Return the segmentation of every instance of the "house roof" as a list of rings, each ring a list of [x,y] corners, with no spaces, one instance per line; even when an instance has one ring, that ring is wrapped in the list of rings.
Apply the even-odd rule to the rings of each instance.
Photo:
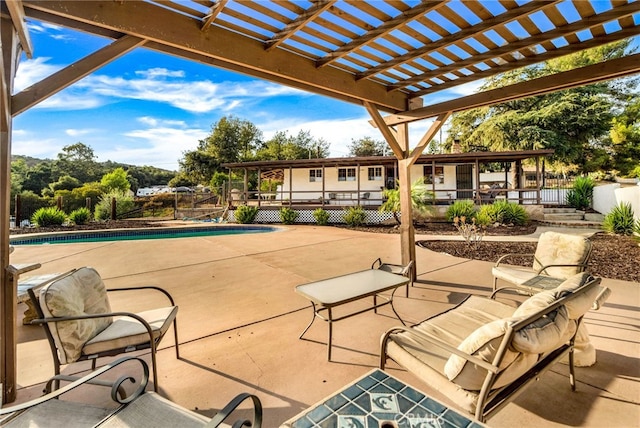
[[[230,169],[245,168],[249,170],[263,170],[289,168],[310,168],[326,166],[341,166],[394,165],[398,160],[393,156],[371,156],[369,157],[318,158],[312,159],[278,160],[226,163],[220,165]],[[481,151],[473,152],[442,154],[429,154],[420,156],[416,163],[425,164],[434,162],[438,164],[460,164],[467,163],[510,162],[539,157],[547,157],[555,152],[551,149],[537,150],[511,151],[497,152]]]

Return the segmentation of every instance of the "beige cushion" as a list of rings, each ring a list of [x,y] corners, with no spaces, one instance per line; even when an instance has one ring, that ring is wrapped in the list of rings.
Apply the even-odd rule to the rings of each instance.
[[[599,295],[601,288],[596,286],[591,288],[585,292],[566,303],[566,306],[568,313],[570,319],[575,320],[582,316],[591,309]],[[572,292],[587,282],[592,277],[586,273],[580,273],[567,279],[555,289],[550,291],[556,294],[556,298],[563,296],[568,292]]]
[[[533,269],[537,271],[544,266],[561,264],[565,265],[570,264],[580,264],[585,263],[590,251],[590,244],[584,237],[553,232],[544,232],[540,237],[536,248],[535,257],[533,265]],[[582,271],[582,267],[572,267],[551,267],[540,273],[556,278],[567,278]]]
[[[565,341],[565,334],[569,327],[569,320],[565,306],[560,306],[559,308],[538,319],[516,332],[511,345],[517,351],[528,353],[542,354],[554,350]],[[521,315],[526,316],[531,315],[537,311],[527,314],[516,311],[513,316]],[[543,310],[544,306],[538,309]]]
[[[142,323],[135,319],[130,317],[122,317],[117,319],[105,329],[85,344],[82,350],[83,355],[91,355],[105,351],[143,344],[150,341],[148,332]],[[154,338],[161,336],[167,331],[174,319],[178,310],[178,306],[172,306],[136,313],[151,325]]]
[[[104,283],[97,272],[93,268],[83,267],[62,278],[51,283],[41,289],[39,302],[45,317],[60,317],[107,313],[111,311]],[[106,328],[113,320],[109,317],[86,320],[67,321],[49,324],[54,341],[59,352],[60,363],[67,364],[76,361],[81,355],[84,344]]]
[[[489,363],[493,363],[500,345],[504,340],[504,336],[510,324],[517,320],[510,318],[505,318],[491,322],[480,327],[473,332],[459,345],[458,349],[466,353],[477,357]],[[472,390],[480,390],[487,375],[486,370],[478,368],[476,365],[457,355],[451,355],[443,369],[448,379],[465,389]],[[512,382],[534,365],[537,360],[537,355],[520,353],[507,348],[499,365],[499,375],[493,387],[499,388]]]

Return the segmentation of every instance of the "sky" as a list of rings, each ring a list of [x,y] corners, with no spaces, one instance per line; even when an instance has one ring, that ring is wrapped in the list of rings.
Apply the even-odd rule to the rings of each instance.
[[[300,131],[308,131],[313,138],[329,142],[330,157],[344,157],[349,155],[348,145],[354,140],[367,137],[383,141],[381,133],[369,124],[370,117],[364,107],[318,95],[233,72],[159,53],[140,47],[115,60],[62,91],[15,117],[13,123],[12,154],[55,159],[63,147],[80,142],[92,148],[98,162],[111,161],[139,166],[148,165],[176,171],[185,152],[195,150],[199,141],[210,134],[213,126],[223,117],[231,116],[254,123],[262,132],[266,141],[280,130],[294,136]],[[36,21],[29,21],[28,26],[34,52],[33,59],[22,59],[17,70],[13,92],[16,93],[109,44],[111,40]],[[425,96],[425,105],[475,93],[482,82],[475,82]],[[410,123],[410,146],[415,146],[432,122],[426,120]],[[447,138],[445,124],[442,137]]]
[[[344,157],[349,155],[348,145],[354,140],[367,137],[383,141],[381,133],[369,124],[370,117],[364,107],[307,92],[141,48],[137,48],[14,118],[12,154],[55,159],[63,147],[80,142],[93,148],[98,162],[111,161],[135,165],[148,165],[175,171],[184,152],[196,149],[199,141],[211,133],[212,127],[223,117],[233,116],[251,122],[261,130],[266,141],[279,130],[295,136],[299,131],[308,131],[313,138],[322,139],[330,143],[330,157]],[[35,21],[28,22],[34,53],[33,59],[22,58],[16,74],[14,94],[22,90],[108,44],[110,40]],[[479,84],[461,86],[432,98],[434,102],[473,93]],[[413,146],[428,128],[431,121],[410,125],[411,139]]]

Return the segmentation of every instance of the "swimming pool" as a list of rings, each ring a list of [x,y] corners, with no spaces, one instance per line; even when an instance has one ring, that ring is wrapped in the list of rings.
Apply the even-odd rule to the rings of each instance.
[[[232,226],[161,228],[107,230],[74,232],[66,232],[51,234],[44,234],[35,236],[23,235],[10,240],[10,245],[26,245],[59,244],[115,241],[132,240],[144,240],[212,236],[274,232],[282,229],[270,226]]]

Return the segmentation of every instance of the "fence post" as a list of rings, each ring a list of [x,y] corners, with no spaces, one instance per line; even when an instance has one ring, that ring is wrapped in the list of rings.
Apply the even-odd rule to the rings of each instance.
[[[58,209],[58,210],[62,210],[62,196],[58,196],[57,200],[56,201],[56,205]]]
[[[19,194],[15,195],[15,202],[14,213],[15,223],[14,225],[16,228],[21,227],[21,198]]]
[[[91,197],[87,197],[86,199],[85,197],[85,206],[90,212],[92,207],[91,201]]]
[[[117,218],[117,212],[116,208],[117,202],[115,197],[112,197],[111,202],[111,220],[116,220]]]

